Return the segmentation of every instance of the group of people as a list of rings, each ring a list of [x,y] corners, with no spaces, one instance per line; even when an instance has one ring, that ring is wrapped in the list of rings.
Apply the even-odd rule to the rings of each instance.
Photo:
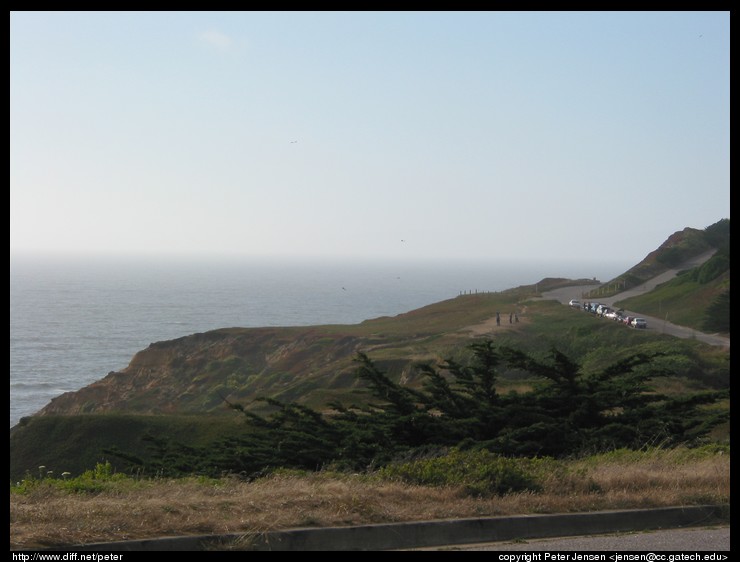
[[[516,312],[513,312],[509,314],[509,323],[518,323],[519,321],[518,316]],[[496,322],[497,326],[500,326],[500,314],[497,310],[496,315]]]

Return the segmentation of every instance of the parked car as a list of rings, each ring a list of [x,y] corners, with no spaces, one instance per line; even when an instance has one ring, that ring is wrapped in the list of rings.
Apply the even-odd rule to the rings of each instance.
[[[579,300],[575,299],[571,299],[569,302],[569,306],[579,308],[581,307],[581,303]]]
[[[601,304],[597,307],[596,312],[599,315],[603,317],[604,316],[612,309],[606,305]]]
[[[647,328],[647,322],[644,318],[636,317],[631,322],[631,326],[635,328],[639,328],[643,329]]]
[[[616,320],[617,316],[617,312],[611,310],[603,314],[604,318],[613,319],[611,320]]]
[[[624,317],[623,318],[623,322],[628,325],[631,325],[631,321],[635,318],[630,316],[626,316]]]

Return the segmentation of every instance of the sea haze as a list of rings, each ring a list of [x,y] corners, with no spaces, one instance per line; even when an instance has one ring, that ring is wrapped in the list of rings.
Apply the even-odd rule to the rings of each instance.
[[[10,426],[15,425],[21,417],[35,413],[57,395],[79,389],[105,376],[108,372],[125,368],[134,354],[154,342],[225,327],[294,326],[328,324],[352,324],[381,316],[393,316],[467,292],[499,291],[536,282],[545,277],[594,278],[607,282],[634,264],[558,262],[523,263],[501,260],[488,263],[452,261],[405,263],[401,262],[280,260],[263,258],[203,259],[190,261],[172,258],[69,258],[15,255],[11,256],[10,295]]]

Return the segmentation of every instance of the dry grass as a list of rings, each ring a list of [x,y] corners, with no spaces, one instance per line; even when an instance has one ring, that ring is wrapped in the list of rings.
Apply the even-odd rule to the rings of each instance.
[[[671,458],[670,454],[659,454],[654,457],[588,459],[563,463],[563,471],[555,471],[546,479],[543,492],[518,494],[486,499],[466,497],[460,489],[420,487],[396,482],[380,481],[372,476],[319,473],[306,475],[280,474],[249,483],[233,479],[201,481],[195,479],[139,481],[98,494],[65,492],[51,486],[41,486],[26,494],[10,494],[10,549],[33,548],[193,534],[252,533],[287,528],[522,514],[572,512],[729,502],[730,481],[729,456],[719,454],[696,459]]]

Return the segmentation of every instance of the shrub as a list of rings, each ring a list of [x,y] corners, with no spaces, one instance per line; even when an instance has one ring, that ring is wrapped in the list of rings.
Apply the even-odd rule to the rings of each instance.
[[[698,283],[705,284],[715,279],[730,269],[730,261],[728,257],[721,255],[715,255],[698,269]]]
[[[97,493],[112,487],[117,487],[118,483],[131,480],[127,475],[120,473],[114,473],[111,463],[107,461],[103,463],[97,463],[94,469],[88,470],[78,477],[69,478],[69,473],[63,471],[62,478],[41,475],[37,478],[28,472],[23,480],[14,484],[11,482],[11,493],[26,494],[33,492],[38,492],[43,489],[56,489],[70,492],[91,493]]]
[[[709,306],[706,311],[706,315],[702,326],[704,330],[711,332],[719,332],[730,333],[730,292],[728,290],[717,296],[713,302]]]
[[[460,486],[469,496],[484,497],[497,495],[502,496],[508,493],[528,491],[540,491],[542,487],[536,474],[541,471],[542,459],[506,458],[485,450],[465,451],[454,449],[444,456],[430,459],[422,459],[400,464],[392,464],[378,470],[377,475],[384,479],[397,480],[420,485],[439,486]]]

